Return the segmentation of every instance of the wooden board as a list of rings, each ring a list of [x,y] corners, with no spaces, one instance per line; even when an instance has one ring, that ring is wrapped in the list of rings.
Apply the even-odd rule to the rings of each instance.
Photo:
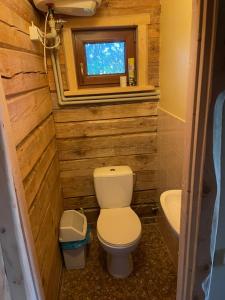
[[[51,164],[47,172],[40,188],[37,195],[30,208],[29,213],[30,216],[33,235],[35,240],[37,240],[42,222],[43,222],[48,207],[54,206],[55,199],[57,199],[57,195],[58,191],[57,185],[60,186],[58,183],[59,175],[58,177],[59,172],[58,167],[57,157],[55,157],[51,162]],[[57,209],[55,213],[58,211]]]
[[[44,70],[43,57],[38,55],[22,52],[4,48],[0,48],[0,58],[1,62],[0,69],[1,75],[5,78],[11,78],[15,76],[19,73],[33,73],[37,72],[44,73]],[[47,81],[47,76],[46,78],[46,83]]]
[[[129,4],[126,0],[118,1],[115,0],[111,1],[107,1],[107,0],[102,3],[101,7],[97,10],[96,16],[108,16],[121,15],[125,15],[123,14],[129,15],[141,13],[150,13],[151,17],[151,24],[158,23],[159,23],[160,11],[160,0],[153,1],[151,0],[142,0],[141,3],[133,1],[129,1]]]
[[[68,138],[83,137],[100,136],[113,135],[134,133],[141,132],[156,132],[157,128],[157,122],[156,124],[157,119],[152,117],[141,117],[137,118],[130,118],[122,119],[106,120],[94,121],[66,123],[56,123],[56,138]]]
[[[31,21],[27,21],[15,11],[15,6],[13,3],[15,1],[11,1],[11,5],[9,5],[9,1],[4,1],[4,3],[0,3],[0,44],[4,47],[6,46],[10,48],[14,48],[30,52],[42,54],[42,47],[40,43],[36,43],[31,41],[29,35],[29,26],[31,25]],[[40,19],[34,16],[32,20],[33,22],[37,21],[36,25],[38,25]],[[21,5],[20,10],[24,7]],[[12,4],[14,7],[12,10]],[[32,9],[31,5],[29,9]],[[26,1],[23,2],[26,3]]]
[[[30,209],[29,214],[30,220],[32,224],[32,233],[36,240],[36,251],[38,254],[42,253],[39,262],[39,266],[41,273],[42,284],[44,288],[45,294],[38,298],[50,300],[58,298],[59,286],[61,275],[62,261],[59,254],[58,239],[58,230],[59,222],[62,212],[62,197],[59,179],[59,174],[58,159],[56,155],[56,147],[54,123],[52,116],[52,106],[46,73],[44,75],[43,52],[43,48],[40,43],[32,42],[29,37],[29,27],[32,20],[36,25],[43,26],[43,18],[31,4],[31,1],[25,0],[20,1],[14,0],[5,0],[0,3],[0,71],[7,100],[9,114],[13,132],[17,146],[17,156],[19,160],[21,172],[25,190],[25,195],[24,200]],[[53,289],[52,294],[48,289]],[[31,228],[30,223],[27,230]],[[34,299],[34,297],[29,297],[29,299]]]
[[[73,109],[69,109],[55,110],[54,113],[54,119],[56,123],[63,122],[63,123],[68,122],[84,121],[97,120],[102,120],[123,118],[130,117],[153,116],[157,116],[157,109],[158,103],[144,102],[139,103],[120,104],[100,105],[93,105],[77,107]]]
[[[48,79],[49,87],[51,92],[55,92],[56,91],[54,75],[53,76],[53,71],[51,67],[48,67]],[[66,78],[66,74],[65,65],[61,65],[61,71],[63,83],[64,90],[67,90],[68,88],[67,80]]]
[[[43,267],[44,269],[46,263],[50,265],[48,261],[46,261],[45,257],[48,251],[50,251],[50,247],[53,242],[54,232],[53,221],[53,217],[51,212],[50,203],[49,204],[46,209],[45,214],[43,218],[43,222],[40,224],[38,237],[35,241],[36,250],[37,252],[37,256],[40,268],[41,274],[43,274]]]
[[[8,108],[11,122],[15,139],[15,143],[18,145],[32,130],[52,112],[51,102],[48,88],[45,88],[28,93],[22,95],[14,98],[8,101]]]
[[[1,233],[1,246],[4,259],[4,265],[7,275],[10,292],[10,295],[15,299],[21,300],[30,299],[44,299],[40,278],[39,269],[37,263],[36,254],[34,248],[34,244],[29,222],[25,197],[17,156],[16,149],[14,142],[10,120],[2,84],[0,80],[0,145],[0,188],[1,192],[0,211],[1,228],[4,228]]]
[[[60,189],[60,183],[58,180],[58,184],[55,188],[55,193],[54,204],[51,208],[51,213],[53,220],[52,227],[53,225],[54,232],[53,236],[48,236],[49,240],[49,244],[47,249],[51,249],[53,251],[46,251],[44,259],[46,263],[44,263],[43,268],[41,273],[43,282],[43,286],[45,291],[46,296],[49,290],[49,282],[53,284],[50,286],[55,288],[54,294],[57,294],[59,291],[60,275],[60,271],[62,267],[62,262],[61,264],[62,259],[60,254],[59,241],[58,243],[59,229],[59,223],[61,215],[62,214],[60,202],[61,202]],[[52,276],[55,279],[51,279]],[[57,267],[59,269],[54,269]],[[52,274],[52,270],[54,270],[53,272]],[[52,298],[48,299],[51,300]]]
[[[48,145],[55,135],[55,131],[54,124],[52,117],[50,117],[52,116],[48,117],[46,121],[37,128],[32,134],[27,137],[21,145],[17,148],[17,152],[22,178],[24,179],[29,173],[40,158],[42,154]]]
[[[38,25],[42,24],[43,20],[43,17],[38,13],[36,9],[33,8],[33,7],[29,1],[25,0],[18,2],[18,0],[4,0],[4,5],[9,8],[10,11],[16,14],[20,17],[25,24],[30,23],[33,21],[36,25]],[[15,18],[15,15],[13,15],[13,18]],[[10,20],[10,15],[9,18]],[[21,3],[22,1],[22,5]]]
[[[56,152],[56,143],[54,138],[47,147],[46,149],[40,158],[40,159],[32,170],[30,174],[24,181],[24,186],[27,204],[29,208],[30,207],[38,191],[40,191],[40,187],[46,173],[49,167]]]
[[[69,172],[63,172],[60,174],[61,178],[61,182],[63,191],[64,198],[77,197],[82,196],[93,195],[95,194],[93,176],[77,176],[71,171]],[[144,171],[138,171],[134,174],[136,174],[136,179],[134,185],[134,190],[136,191],[141,190],[156,189],[157,187],[157,172],[153,170],[146,170]]]
[[[52,208],[60,209],[60,203],[56,200],[60,200],[57,196],[59,196],[59,182],[56,182],[54,189],[58,192],[55,199],[56,205],[50,206],[47,209],[45,215],[41,224],[38,236],[35,242],[37,251],[37,254],[41,270],[42,278],[44,286],[48,288],[48,283],[44,282],[44,278],[48,276],[53,261],[52,252],[54,253],[59,246],[58,241],[58,234],[59,220],[57,211]],[[57,223],[55,215],[57,215]]]
[[[51,256],[54,258],[50,271],[49,278],[45,281],[48,282],[47,288],[47,292],[46,289],[46,284],[45,287],[45,292],[47,296],[46,297],[48,300],[57,299],[59,294],[61,284],[62,264],[61,262],[62,260],[60,249],[56,248],[56,253],[55,253]]]
[[[0,3],[0,20],[5,23],[12,27],[14,27],[22,32],[27,34],[29,33],[29,29],[30,23],[25,20],[20,16],[13,10],[9,8],[9,7],[5,5],[5,1]]]
[[[3,84],[6,96],[10,96],[28,91],[29,91],[46,87],[46,74],[34,73],[32,74],[19,74],[14,77],[10,79],[7,79],[3,78]]]
[[[86,175],[92,176],[95,168],[100,167],[109,166],[124,165],[129,165],[134,172],[142,170],[158,170],[158,155],[155,153],[151,154],[139,154],[133,155],[119,156],[99,158],[95,158],[83,159],[64,161],[60,161],[60,168],[61,172],[72,171],[74,175],[79,176],[88,176]]]
[[[75,159],[105,157],[137,154],[152,153],[156,152],[156,134],[152,133],[141,133],[139,134],[126,135],[116,136],[111,136],[101,137],[70,139],[58,140],[57,145],[58,145],[59,155],[60,160],[71,160]]]
[[[71,198],[66,198],[64,201],[64,209],[80,209],[81,207],[86,209],[95,208],[99,206],[95,195],[92,196],[83,196]],[[157,190],[155,189],[150,189],[152,190],[140,191],[135,191],[133,194],[132,205],[155,203],[157,200]]]
[[[14,27],[12,27],[5,23],[0,22],[0,46],[5,47],[5,46],[22,51],[26,51],[28,52],[41,54],[42,52],[42,48],[40,44],[36,45],[35,43],[31,41],[29,35],[22,32],[18,30]]]

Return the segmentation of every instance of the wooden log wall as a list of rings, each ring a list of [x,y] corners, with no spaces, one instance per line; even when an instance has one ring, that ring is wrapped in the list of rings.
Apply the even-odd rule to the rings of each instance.
[[[0,71],[3,81],[11,123],[15,139],[22,178],[24,186],[31,226],[33,234],[39,266],[41,276],[46,298],[50,300],[57,299],[58,295],[62,266],[62,262],[58,245],[58,233],[59,221],[62,213],[63,205],[62,197],[59,179],[59,165],[56,147],[55,128],[52,113],[52,106],[47,77],[44,71],[43,62],[43,50],[41,46],[30,41],[29,36],[29,26],[32,20],[37,26],[43,24],[43,20],[28,0],[0,0]]]
[[[54,118],[56,125],[57,146],[59,151],[61,181],[63,190],[64,204],[64,209],[73,209],[84,208],[89,222],[95,222],[98,215],[98,205],[94,196],[93,175],[94,168],[103,166],[129,164],[136,174],[136,179],[133,205],[137,213],[142,217],[153,217],[152,208],[155,204],[157,184],[156,178],[157,168],[157,148],[156,144],[157,132],[157,102],[145,102],[118,104],[72,106],[62,108],[57,105],[57,99],[51,65],[49,60],[49,82],[54,108]],[[143,13],[151,13],[151,23],[149,27],[149,83],[159,87],[159,34],[160,0],[152,0],[129,1],[123,0],[103,0],[102,7],[97,11],[97,16],[124,15]],[[61,50],[60,56],[65,90],[67,87],[63,53]]]

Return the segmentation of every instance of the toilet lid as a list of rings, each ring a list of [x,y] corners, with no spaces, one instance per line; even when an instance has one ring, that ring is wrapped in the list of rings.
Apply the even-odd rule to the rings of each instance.
[[[141,231],[141,223],[138,217],[134,211],[129,207],[124,208],[102,209],[101,208],[100,215],[97,222],[97,229],[99,237],[106,243],[108,244],[120,246],[129,244],[133,243],[140,237]]]

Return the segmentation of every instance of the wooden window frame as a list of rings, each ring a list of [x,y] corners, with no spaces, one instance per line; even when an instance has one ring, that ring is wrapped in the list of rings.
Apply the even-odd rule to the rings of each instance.
[[[136,91],[151,90],[155,88],[149,85],[148,80],[148,33],[150,22],[150,14],[146,13],[142,14],[130,15],[84,18],[77,18],[69,20],[64,26],[63,35],[64,53],[68,86],[68,90],[64,92],[64,96],[69,97],[71,96],[95,94],[95,93],[102,94],[108,93],[109,87],[90,88],[84,88],[86,89],[79,88],[76,70],[76,59],[74,55],[73,32],[75,30],[94,29],[109,28],[114,28],[115,30],[122,27],[136,27],[136,53],[137,71],[136,75],[137,81],[137,86],[133,87],[110,87],[110,93],[127,92],[134,90]],[[141,69],[137,67],[141,65]]]
[[[78,84],[78,88],[83,88],[105,86],[119,86],[120,82],[120,76],[128,76],[128,58],[135,58],[136,63],[136,27],[118,28],[110,28],[106,28],[98,29],[90,30],[92,29],[78,30],[73,30],[74,53],[76,64],[76,68]],[[102,75],[88,75],[87,70],[87,64],[85,50],[85,43],[96,43],[100,42],[125,42],[125,54],[124,58],[125,64],[125,72],[123,73],[112,74]]]

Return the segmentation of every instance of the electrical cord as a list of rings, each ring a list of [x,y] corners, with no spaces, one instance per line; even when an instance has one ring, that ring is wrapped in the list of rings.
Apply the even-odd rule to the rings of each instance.
[[[47,26],[50,13],[49,9],[47,13],[46,13],[44,29],[44,32],[43,32],[38,28],[37,30],[41,44],[43,45],[44,51],[44,66],[46,74],[48,73],[47,66],[47,59],[46,50],[49,49],[51,50],[57,48],[60,44],[61,40],[59,35],[56,36],[55,40],[55,44],[51,46],[47,46]]]
[[[47,25],[49,14],[49,9],[46,14],[45,22],[44,33],[44,45],[43,43],[44,49],[44,64],[46,75],[48,72],[47,67],[47,63],[46,48],[46,39],[47,29]]]

